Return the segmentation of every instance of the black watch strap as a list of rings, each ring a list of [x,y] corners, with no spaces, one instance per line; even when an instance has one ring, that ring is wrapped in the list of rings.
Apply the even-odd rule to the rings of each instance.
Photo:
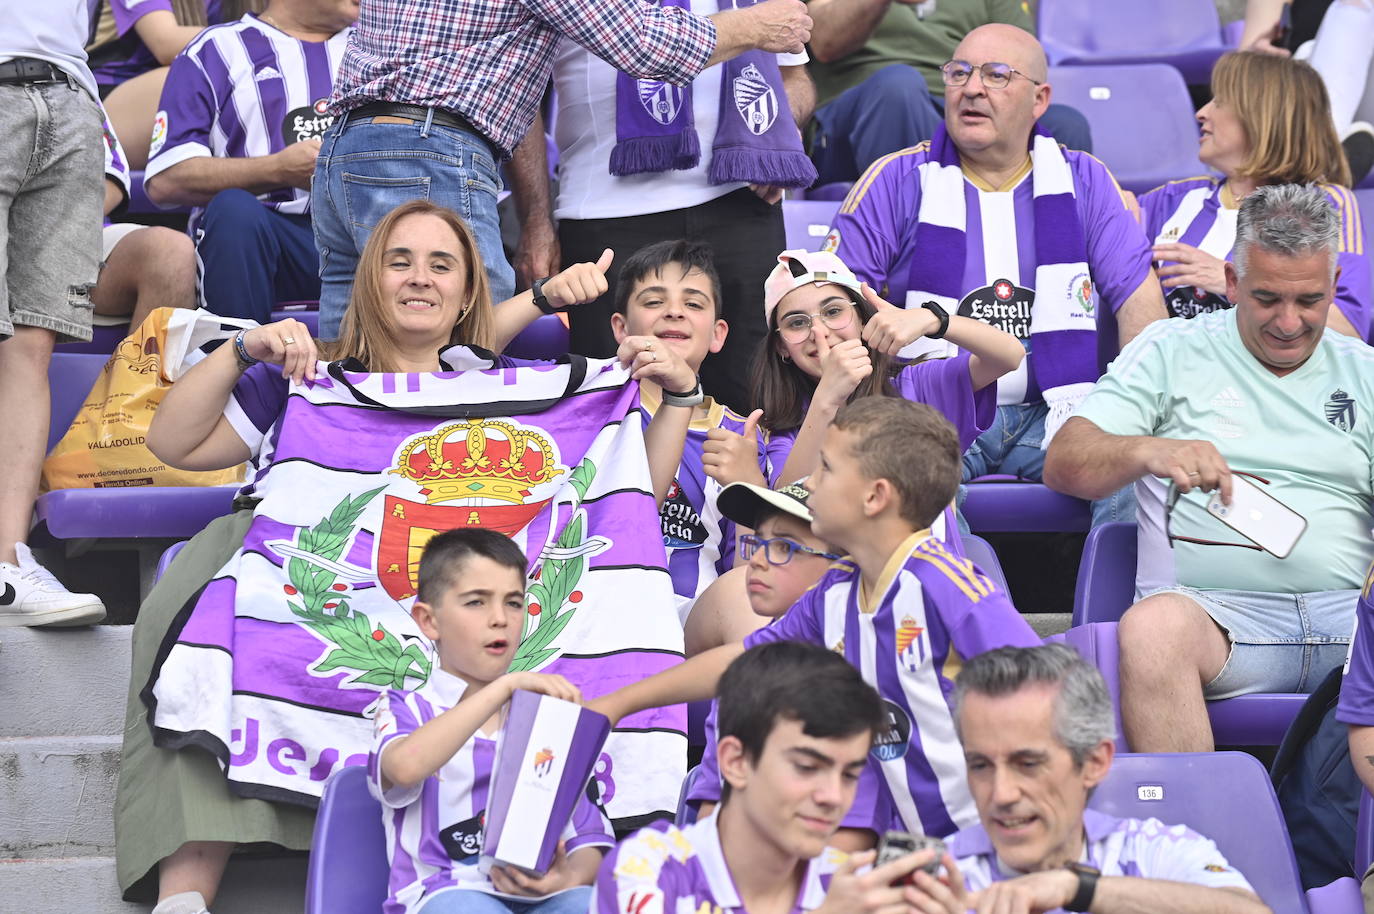
[[[543,293],[544,284],[552,277],[545,277],[534,281],[532,285],[533,302],[538,309],[543,313],[547,315],[553,315],[558,313],[559,309],[553,307]]]
[[[1088,912],[1093,901],[1100,872],[1095,868],[1082,864],[1071,863],[1066,866],[1068,870],[1076,874],[1078,878],[1078,888],[1073,898],[1064,906],[1064,910],[1072,912]]]
[[[940,323],[937,331],[927,334],[927,338],[936,339],[943,339],[947,332],[949,324],[949,314],[942,306],[933,301],[928,301],[921,304],[921,307],[928,310],[938,318]]]

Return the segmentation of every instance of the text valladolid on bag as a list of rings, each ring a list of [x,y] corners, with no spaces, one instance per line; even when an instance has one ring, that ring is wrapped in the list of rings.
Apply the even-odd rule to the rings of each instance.
[[[146,446],[146,435],[157,407],[175,379],[207,354],[205,344],[228,338],[240,328],[256,326],[253,322],[218,317],[202,310],[160,308],[150,313],[146,320],[116,347],[69,428],[44,462],[42,489],[148,486],[206,486],[238,483],[244,479],[244,466],[219,471],[195,472],[175,469],[159,461]]]

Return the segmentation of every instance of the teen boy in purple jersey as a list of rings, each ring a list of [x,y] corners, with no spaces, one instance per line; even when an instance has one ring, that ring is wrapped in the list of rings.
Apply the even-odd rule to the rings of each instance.
[[[726,784],[718,812],[682,829],[663,823],[638,831],[608,856],[597,876],[593,914],[676,914],[680,912],[774,912],[844,914],[910,910],[905,901],[915,890],[893,885],[910,873],[919,855],[915,853],[857,875],[856,870],[874,860],[872,851],[850,856],[827,845],[852,801],[873,740],[886,727],[882,702],[852,666],[821,646],[786,641],[761,645],[739,655],[720,676],[721,710],[718,761]]]
[[[953,496],[959,480],[959,446],[954,428],[931,407],[892,397],[868,397],[841,408],[822,445],[819,469],[807,481],[814,533],[848,553],[782,618],[739,643],[717,647],[658,675],[596,699],[592,705],[615,721],[641,708],[710,698],[723,669],[748,646],[779,640],[807,641],[841,653],[882,695],[890,723],[876,743],[864,779],[877,781],[870,828],[876,835],[890,826],[941,837],[977,820],[946,696],[953,690],[952,675],[963,659],[998,646],[1039,644],[1039,640],[1000,590],[968,560],[952,554],[928,529]]]
[[[387,690],[378,706],[369,770],[371,790],[383,805],[391,873],[385,914],[579,914],[587,910],[590,883],[605,849],[613,844],[609,820],[585,795],[579,798],[550,871],[537,878],[509,866],[494,865],[487,876],[478,867],[489,787],[507,703],[515,689],[527,689],[569,701],[580,701],[580,691],[560,675],[507,671],[519,645],[526,609],[525,590],[526,558],[521,548],[503,534],[486,528],[452,530],[431,539],[421,559],[418,596],[411,613],[424,634],[433,641],[438,661],[425,685],[413,691]]]
[[[735,527],[715,506],[722,485],[737,481],[764,484],[769,472],[758,411],[746,418],[708,397],[695,406],[679,470],[660,511],[663,537],[681,619],[685,622],[699,593],[734,564]],[[721,351],[729,328],[720,317],[721,286],[710,247],[702,242],[675,240],[655,243],[634,253],[620,269],[611,328],[617,344],[629,336],[652,336],[677,353],[698,374],[707,355]],[[650,381],[640,383],[646,423],[662,401],[663,391]]]

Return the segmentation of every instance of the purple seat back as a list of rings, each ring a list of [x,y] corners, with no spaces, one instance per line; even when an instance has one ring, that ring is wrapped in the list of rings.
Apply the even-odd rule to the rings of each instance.
[[[1122,187],[1139,194],[1169,181],[1209,173],[1197,157],[1199,135],[1187,87],[1176,68],[1162,64],[1131,65],[1069,66],[1052,68],[1049,75],[1056,102],[1072,106],[1086,117],[1092,128],[1094,154],[1106,164]],[[1112,9],[1136,4],[1110,4]]]
[[[1311,914],[1365,914],[1359,882],[1352,878],[1343,877],[1325,886],[1309,889],[1306,893],[1306,898]]]
[[[702,766],[698,764],[690,769],[685,775],[681,788],[674,818],[674,823],[677,827],[682,828],[695,822],[698,814],[698,805],[694,803],[689,803],[687,799],[697,778],[702,774]]]
[[[1117,817],[1156,818],[1167,824],[1182,824],[1213,840],[1230,864],[1243,874],[1275,914],[1308,914],[1287,830],[1268,773],[1254,757],[1238,751],[1157,755],[1118,755],[1107,778],[1097,787],[1089,806]]]
[[[1112,522],[1100,525],[1089,531],[1080,560],[1075,590],[1072,624],[1078,626],[1096,622],[1115,622],[1134,602],[1137,561],[1137,525],[1133,523]]]
[[[521,359],[555,359],[567,354],[569,350],[569,330],[560,318],[554,315],[541,315],[516,336],[507,346],[504,354]]]
[[[962,534],[961,537],[966,557],[973,561],[1006,595],[1010,593],[1002,567],[994,549],[985,539],[974,534]]]
[[[966,488],[964,500],[959,509],[973,532],[1079,532],[1088,530],[1091,522],[1090,503],[1054,491],[1040,483],[1005,481],[989,478],[973,480]]]
[[[378,914],[387,898],[389,872],[381,805],[368,792],[366,767],[349,765],[335,772],[327,783],[318,809],[308,867],[305,914]]]
[[[54,352],[48,367],[48,379],[50,395],[50,423],[47,447],[49,451],[61,440],[84,403],[107,360],[107,355],[88,353]]]
[[[786,199],[781,204],[784,219],[787,249],[819,250],[829,231],[831,223],[838,210],[838,203],[827,200],[802,200]]]
[[[164,551],[160,557],[155,571],[154,582],[161,579],[175,558],[186,545],[188,541],[181,541],[173,544]]]
[[[1161,62],[1177,67],[1190,84],[1207,84],[1213,62],[1225,51],[1218,13],[1213,0],[1154,0],[1148,3],[1117,2],[1104,4],[1093,0],[1042,0],[1038,7],[1037,32],[1052,65]],[[1058,97],[1058,85],[1051,80]],[[1094,129],[1094,142],[1100,134]]]

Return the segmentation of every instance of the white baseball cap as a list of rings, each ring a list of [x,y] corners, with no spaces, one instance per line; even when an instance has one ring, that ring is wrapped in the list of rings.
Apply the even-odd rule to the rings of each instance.
[[[834,252],[791,249],[778,254],[778,264],[766,279],[764,293],[765,322],[770,324],[772,313],[780,301],[792,291],[809,283],[819,285],[830,283],[841,287],[856,303],[861,304],[865,301],[860,281]]]
[[[813,521],[807,503],[810,493],[804,486],[805,478],[773,490],[750,483],[734,482],[724,487],[717,496],[717,506],[722,515],[742,526],[757,529],[761,515],[767,511],[779,511],[809,524]]]

